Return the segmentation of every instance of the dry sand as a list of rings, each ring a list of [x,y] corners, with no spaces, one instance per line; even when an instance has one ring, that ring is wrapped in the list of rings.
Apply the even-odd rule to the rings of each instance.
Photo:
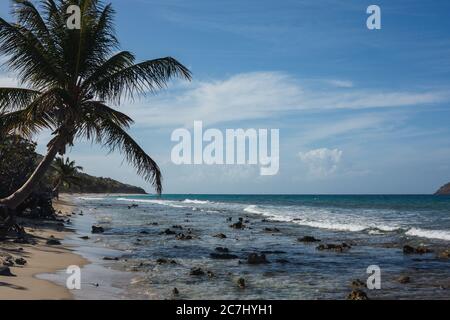
[[[73,297],[68,289],[45,280],[37,279],[35,275],[46,273],[53,273],[60,270],[64,270],[69,266],[76,265],[81,267],[89,262],[80,256],[73,253],[70,247],[62,245],[52,246],[46,244],[46,242],[52,235],[57,239],[63,239],[68,234],[69,230],[63,230],[54,223],[31,222],[27,222],[26,232],[34,236],[37,243],[33,245],[25,244],[17,244],[10,242],[0,242],[0,255],[8,254],[16,258],[23,258],[28,261],[23,267],[17,266],[11,268],[12,273],[17,277],[10,277],[0,276],[0,300],[9,300],[13,299],[26,300],[49,300],[72,299]],[[61,200],[54,203],[55,211],[61,211],[64,218],[75,209],[70,203],[70,198],[64,196]]]

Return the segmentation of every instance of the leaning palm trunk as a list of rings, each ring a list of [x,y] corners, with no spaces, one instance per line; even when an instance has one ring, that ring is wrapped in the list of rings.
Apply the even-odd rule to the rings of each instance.
[[[53,187],[52,193],[58,193],[59,188],[61,184],[61,180],[60,179],[54,188]]]
[[[8,197],[0,200],[0,205],[3,205],[10,209],[16,209],[22,202],[28,198],[44,176],[51,165],[55,157],[60,150],[63,144],[62,140],[58,136],[53,142],[51,146],[50,146],[46,155],[38,165],[35,170],[29,178],[22,187]]]

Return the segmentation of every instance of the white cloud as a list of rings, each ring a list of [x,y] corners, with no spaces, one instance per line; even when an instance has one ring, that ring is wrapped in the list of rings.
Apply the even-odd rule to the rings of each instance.
[[[331,89],[329,80],[325,81],[322,87],[309,86],[307,81],[303,82],[285,73],[277,72],[254,72],[238,74],[223,80],[204,82],[194,82],[187,86],[168,91],[156,97],[152,97],[143,103],[134,104],[126,108],[140,126],[153,127],[168,127],[191,126],[194,120],[203,120],[207,125],[243,120],[272,118],[307,110],[312,111],[321,111],[335,109],[359,109],[413,106],[436,103],[449,100],[450,96],[449,92],[435,91],[420,92],[398,91],[381,91],[354,89],[350,81],[335,81]]]
[[[0,87],[20,87],[18,83],[17,79],[14,78],[6,75],[1,75],[0,73]]]
[[[336,149],[332,149],[323,148],[319,149],[316,149],[305,152],[300,152],[299,156],[302,162],[304,162],[307,166],[310,174],[315,177],[320,178],[326,177],[336,172],[337,169],[342,157],[343,151]]]
[[[352,88],[354,85],[352,81],[344,80],[327,80],[326,83],[327,81],[330,85],[341,88]]]

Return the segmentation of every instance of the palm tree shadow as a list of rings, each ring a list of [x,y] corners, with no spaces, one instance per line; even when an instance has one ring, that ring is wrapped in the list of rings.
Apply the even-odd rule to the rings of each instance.
[[[3,282],[0,282],[0,287],[7,287],[15,290],[19,290],[23,291],[28,290],[28,289],[24,287],[11,284]]]

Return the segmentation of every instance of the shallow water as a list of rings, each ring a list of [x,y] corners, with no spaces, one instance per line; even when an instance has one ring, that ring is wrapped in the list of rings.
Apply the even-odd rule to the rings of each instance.
[[[76,201],[85,216],[77,218],[74,223],[82,224],[81,232],[88,234],[91,223],[102,225],[106,230],[105,234],[95,236],[84,245],[88,247],[92,243],[98,248],[112,248],[121,252],[122,259],[117,262],[107,262],[107,268],[129,271],[132,276],[116,285],[123,289],[116,297],[147,299],[171,299],[173,287],[179,288],[181,299],[344,299],[351,290],[351,281],[358,278],[364,281],[369,277],[365,270],[372,264],[381,267],[381,290],[369,290],[368,295],[372,298],[450,299],[450,261],[436,258],[436,253],[421,255],[403,255],[402,248],[404,244],[429,246],[437,250],[450,247],[450,198],[429,196],[252,196],[168,195],[160,199],[150,196],[119,197],[115,196],[78,197]],[[351,249],[341,253],[316,250],[317,244],[299,243],[296,238],[311,234],[325,243],[347,243],[352,245]],[[217,247],[225,247],[240,258],[231,260],[215,260],[210,257]],[[261,265],[250,265],[245,262],[251,252],[265,253],[270,263]],[[159,234],[167,229],[186,234],[191,229],[194,240],[176,240],[174,235]],[[193,266],[214,272],[214,277],[189,275]],[[228,227],[241,217],[248,221],[246,230],[238,230]],[[400,284],[395,280],[402,275],[411,276],[411,284]],[[174,259],[178,264],[156,264],[158,258]],[[240,289],[235,282],[241,277],[246,279],[247,289]],[[219,232],[227,235],[226,240],[212,237]],[[267,232],[266,228],[277,228],[280,232]],[[97,260],[108,253],[96,252]],[[174,225],[181,225],[183,230],[174,229]],[[138,207],[128,208],[135,203]]]

